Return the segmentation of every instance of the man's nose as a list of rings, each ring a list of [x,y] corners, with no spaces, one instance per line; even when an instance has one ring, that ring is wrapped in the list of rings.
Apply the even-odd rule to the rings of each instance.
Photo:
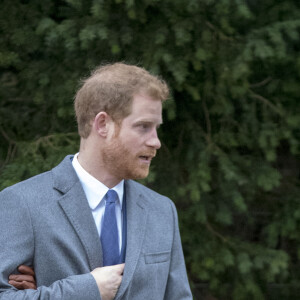
[[[161,147],[161,143],[159,138],[158,137],[157,131],[155,128],[151,134],[151,135],[147,141],[147,145],[156,149],[157,150]]]

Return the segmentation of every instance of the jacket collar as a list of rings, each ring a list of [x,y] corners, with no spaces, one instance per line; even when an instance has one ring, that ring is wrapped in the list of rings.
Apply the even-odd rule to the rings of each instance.
[[[67,156],[58,166],[52,169],[53,181],[53,188],[60,192],[61,196],[58,201],[67,218],[73,227],[74,231],[76,232],[83,247],[87,255],[90,271],[98,267],[102,266],[102,250],[98,233],[88,202],[80,182],[72,165],[72,156]]]

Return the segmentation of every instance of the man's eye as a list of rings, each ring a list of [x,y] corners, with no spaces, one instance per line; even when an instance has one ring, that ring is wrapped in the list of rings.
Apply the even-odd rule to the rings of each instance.
[[[149,124],[148,124],[140,124],[140,127],[145,130],[151,127],[150,126]]]

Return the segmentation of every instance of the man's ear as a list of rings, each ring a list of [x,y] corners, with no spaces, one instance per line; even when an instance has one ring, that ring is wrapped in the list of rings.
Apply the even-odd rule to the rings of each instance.
[[[93,122],[93,128],[100,136],[105,137],[107,136],[110,124],[112,121],[111,117],[105,112],[99,112],[96,116]]]

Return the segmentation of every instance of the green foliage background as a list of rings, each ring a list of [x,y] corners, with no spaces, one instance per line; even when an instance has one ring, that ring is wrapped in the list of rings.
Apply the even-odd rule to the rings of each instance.
[[[183,243],[189,276],[195,299],[267,299],[295,299],[300,282],[300,195],[300,146],[300,108],[299,104],[300,86],[300,3],[296,0],[252,0],[106,0],[2,0],[0,14],[0,170],[1,176],[0,189],[53,167],[67,154],[77,152],[78,141],[72,103],[79,79],[88,75],[90,70],[101,63],[119,61],[137,64],[166,79],[173,93],[164,110],[164,123],[160,133],[163,144],[146,184],[173,199],[178,208]]]

